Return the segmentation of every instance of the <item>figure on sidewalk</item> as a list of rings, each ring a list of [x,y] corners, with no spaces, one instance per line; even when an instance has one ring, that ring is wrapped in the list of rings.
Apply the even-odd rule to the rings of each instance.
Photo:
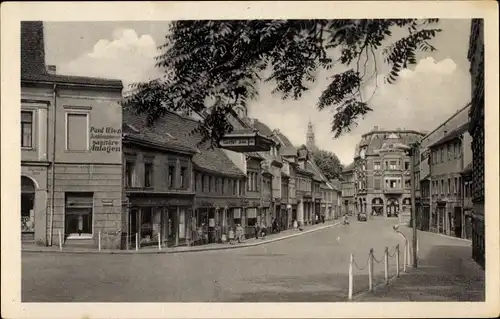
[[[260,227],[259,223],[256,222],[254,226],[254,231],[255,239],[258,239],[259,237]]]
[[[322,223],[324,224],[325,222],[325,216],[323,213],[321,216]]]
[[[293,228],[295,231],[298,227],[298,225],[297,220],[294,220],[293,223]]]
[[[267,227],[264,221],[263,220],[260,226],[261,238],[264,239],[266,235],[267,231]]]

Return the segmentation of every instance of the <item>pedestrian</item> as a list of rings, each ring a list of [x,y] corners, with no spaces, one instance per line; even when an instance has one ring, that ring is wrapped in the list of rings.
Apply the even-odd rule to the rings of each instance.
[[[272,233],[278,232],[278,227],[276,218],[273,218],[272,223]]]
[[[298,225],[297,220],[294,220],[293,223],[293,229],[297,229],[298,227]]]
[[[325,222],[325,216],[326,215],[322,214],[321,218],[323,225]]]
[[[259,223],[256,222],[254,226],[254,231],[255,239],[258,239],[259,237],[260,227]]]
[[[263,240],[266,235],[267,231],[267,227],[264,221],[263,220],[260,226],[261,237]]]
[[[318,214],[315,214],[315,224],[318,224],[319,220]]]

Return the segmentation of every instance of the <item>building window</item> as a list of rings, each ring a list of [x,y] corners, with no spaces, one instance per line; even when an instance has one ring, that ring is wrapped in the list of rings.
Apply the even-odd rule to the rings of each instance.
[[[443,163],[444,161],[444,156],[445,158],[444,153],[444,147],[441,147],[440,152],[440,162]]]
[[[81,192],[83,193],[65,193],[65,234],[67,238],[78,237],[91,237],[93,230],[92,218],[93,212],[93,193]]]
[[[135,166],[135,162],[131,160],[126,160],[125,165],[125,187],[132,187],[134,186]]]
[[[243,185],[244,181],[243,180],[239,180],[238,183],[238,193],[241,197],[243,194]]]
[[[454,179],[454,194],[457,194],[459,187],[458,179],[456,176]]]
[[[221,180],[220,178],[216,178],[215,183],[215,192],[218,194],[222,193],[221,192]]]
[[[88,144],[89,140],[88,135],[88,113],[66,113],[66,150],[73,151],[84,151],[88,150]]]
[[[404,164],[404,168],[405,170],[409,170],[410,168],[410,162],[409,161],[405,161]]]
[[[198,181],[199,175],[200,174],[196,173],[194,175],[194,184],[195,182],[194,186],[196,192],[199,188]]]
[[[29,111],[21,111],[21,147],[27,148],[31,148],[32,147],[33,135],[33,112]]]
[[[397,162],[395,161],[390,161],[390,167],[388,167],[392,170],[396,170],[397,168]]]
[[[380,170],[381,169],[380,164],[380,162],[374,162],[374,170]]]
[[[444,182],[443,180],[439,181],[441,182],[440,185],[440,195],[444,195]]]
[[[169,165],[168,170],[168,186],[169,188],[173,188],[174,187],[175,173],[175,166],[173,165]]]
[[[146,162],[144,165],[144,187],[152,187],[153,185],[153,164],[150,162]]]
[[[185,167],[181,167],[180,174],[180,188],[185,189],[188,187],[188,183],[187,176],[186,171],[187,173],[187,168]]]
[[[405,178],[405,188],[407,188],[407,189],[411,188],[411,180],[407,178],[406,180]]]
[[[237,193],[238,181],[236,180],[234,180],[233,183],[232,195],[237,195]]]
[[[448,194],[452,194],[452,185],[450,177],[448,180],[448,184],[447,188]]]
[[[374,189],[376,190],[380,190],[381,188],[381,179],[379,178],[375,178],[374,181]]]
[[[208,192],[211,193],[214,191],[214,178],[213,176],[209,176],[209,179]]]

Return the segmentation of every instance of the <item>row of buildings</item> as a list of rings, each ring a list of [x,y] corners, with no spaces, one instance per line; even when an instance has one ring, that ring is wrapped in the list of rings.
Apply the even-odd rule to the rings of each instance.
[[[255,224],[265,224],[269,229],[275,219],[281,230],[291,227],[294,221],[307,225],[323,216],[328,220],[340,216],[341,182],[328,180],[313,161],[314,150],[305,146],[295,147],[284,134],[248,117],[245,108],[235,109],[229,119],[235,130],[221,142],[221,147],[213,149],[199,143],[201,137],[193,133],[199,122],[175,113],[168,113],[151,126],[144,115],[139,115],[131,108],[123,108],[120,103],[123,89],[121,81],[62,75],[57,74],[55,67],[45,65],[43,22],[23,22],[21,28],[21,219],[22,240],[48,245],[58,242],[60,233],[65,245],[95,246],[99,233],[103,245],[112,248],[135,246],[136,237],[142,245],[157,243],[158,239],[170,246],[219,242],[237,224],[242,225],[249,236]],[[314,133],[310,124],[308,143],[311,136],[314,146]]]
[[[365,212],[372,215],[397,216],[404,212],[407,219],[411,212],[411,173],[415,179],[415,196],[416,224],[419,229],[472,240],[473,258],[484,267],[485,261],[484,191],[485,187],[484,172],[484,28],[482,19],[473,19],[471,25],[470,45],[468,55],[471,65],[472,100],[440,125],[429,133],[401,130],[381,130],[377,127],[362,136],[360,143],[356,147],[354,161],[342,171],[342,210],[349,212]]]

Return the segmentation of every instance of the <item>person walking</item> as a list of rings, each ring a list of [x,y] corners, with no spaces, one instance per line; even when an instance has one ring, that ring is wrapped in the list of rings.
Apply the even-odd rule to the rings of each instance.
[[[254,226],[254,231],[255,239],[258,239],[259,237],[260,227],[259,223],[256,222]]]

